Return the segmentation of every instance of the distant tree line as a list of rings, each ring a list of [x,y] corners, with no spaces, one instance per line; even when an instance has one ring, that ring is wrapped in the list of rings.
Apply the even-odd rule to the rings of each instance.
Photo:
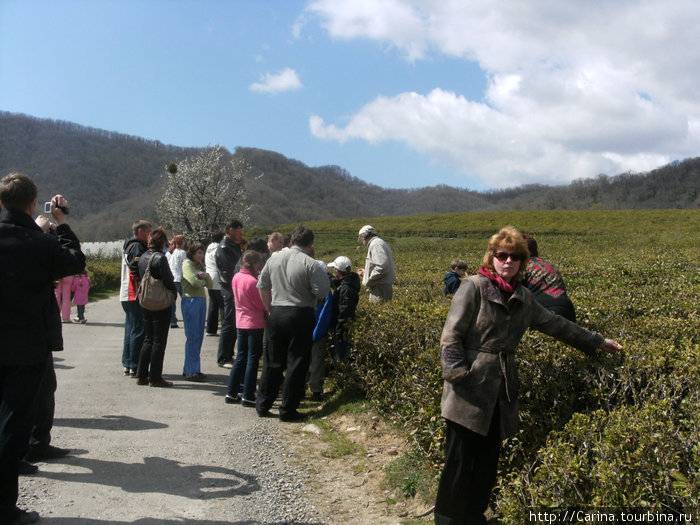
[[[251,167],[245,177],[246,201],[251,225],[267,226],[310,220],[474,211],[558,209],[621,209],[698,208],[700,204],[700,158],[687,159],[641,174],[626,173],[616,176],[600,175],[591,179],[581,179],[564,186],[529,185],[485,192],[479,192],[442,185],[413,189],[384,189],[353,176],[342,167],[332,165],[311,167],[272,151],[238,147],[231,156]],[[27,173],[38,183],[42,199],[61,191],[71,200],[71,221],[83,240],[112,240],[126,237],[135,218],[156,219],[165,184],[164,166],[198,155],[203,149],[165,145],[160,142],[60,121],[43,119],[0,111],[0,176],[16,170]]]

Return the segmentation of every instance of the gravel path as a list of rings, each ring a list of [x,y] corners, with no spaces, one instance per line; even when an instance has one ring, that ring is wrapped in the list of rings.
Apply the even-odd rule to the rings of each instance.
[[[217,337],[205,337],[202,353],[202,370],[208,377],[207,383],[186,383],[180,374],[184,357],[184,328],[170,330],[163,377],[176,383],[170,390],[139,385],[122,374],[121,360],[124,314],[116,297],[89,304],[86,309],[87,325],[64,324],[65,351],[54,355],[58,382],[52,444],[74,450],[72,454],[59,460],[39,463],[39,473],[20,478],[20,506],[41,513],[41,523],[74,525],[119,523],[142,524],[326,524],[306,496],[307,476],[291,467],[281,435],[285,430],[278,419],[259,419],[253,409],[223,403],[228,371],[216,366]]]

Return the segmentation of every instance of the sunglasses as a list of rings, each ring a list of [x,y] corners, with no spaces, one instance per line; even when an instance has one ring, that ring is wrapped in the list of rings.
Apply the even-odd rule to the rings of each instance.
[[[518,253],[498,252],[493,255],[500,261],[503,262],[507,261],[510,256],[512,262],[517,262],[523,259],[522,254]]]

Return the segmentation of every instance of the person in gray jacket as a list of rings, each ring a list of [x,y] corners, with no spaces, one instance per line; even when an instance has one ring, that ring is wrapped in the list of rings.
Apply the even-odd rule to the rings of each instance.
[[[542,307],[521,283],[529,258],[526,241],[516,229],[507,226],[491,238],[483,260],[484,265],[475,275],[465,279],[454,296],[441,337],[443,379],[442,416],[446,421],[446,440],[445,463],[440,480],[434,513],[436,525],[487,524],[484,516],[492,489],[496,482],[497,466],[502,440],[515,435],[518,429],[518,381],[515,354],[516,348],[528,327],[537,330],[590,354],[598,348],[608,351],[621,350],[619,343],[587,330]]]
[[[392,250],[388,244],[378,236],[377,231],[370,225],[364,225],[359,232],[359,239],[368,249],[364,270],[359,268],[358,273],[362,280],[362,284],[368,287],[371,302],[379,302],[392,300],[393,294],[393,284],[396,280],[396,272]]]

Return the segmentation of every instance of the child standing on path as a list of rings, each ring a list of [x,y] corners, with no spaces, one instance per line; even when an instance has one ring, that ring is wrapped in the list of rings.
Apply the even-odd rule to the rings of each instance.
[[[266,311],[257,288],[257,276],[263,266],[262,255],[254,250],[246,250],[241,257],[242,262],[240,271],[233,276],[232,283],[232,288],[235,300],[235,307],[237,338],[237,356],[230,373],[227,393],[225,397],[225,403],[234,403],[241,402],[244,407],[255,407],[255,392],[257,375],[260,357],[262,353]],[[243,382],[242,397],[238,394]]]
[[[73,294],[73,302],[77,308],[77,317],[73,318],[74,323],[86,324],[87,320],[84,315],[85,311],[85,306],[88,302],[88,294],[91,284],[91,282],[87,274],[87,270],[83,270],[81,274],[74,276],[71,285],[71,290]]]

